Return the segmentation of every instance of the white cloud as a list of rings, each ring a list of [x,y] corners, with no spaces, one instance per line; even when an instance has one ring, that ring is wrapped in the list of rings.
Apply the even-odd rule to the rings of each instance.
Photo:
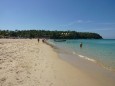
[[[106,31],[115,30],[115,28],[99,28],[87,29],[85,28],[80,30],[85,31]]]
[[[90,20],[84,21],[86,20],[77,20],[76,23],[92,23],[92,21]]]
[[[92,21],[88,20],[87,21],[83,20],[76,20],[78,21],[74,21],[64,25],[59,25],[62,26],[70,26],[78,24],[81,24],[92,23]]]
[[[114,30],[115,28],[98,28],[100,29],[95,29],[93,30],[97,30],[100,31],[98,30],[105,31],[110,30]]]
[[[103,23],[95,23],[98,24],[109,25],[114,25],[115,23],[115,22],[105,22]]]
[[[77,20],[76,23],[83,23],[85,21],[81,20]]]

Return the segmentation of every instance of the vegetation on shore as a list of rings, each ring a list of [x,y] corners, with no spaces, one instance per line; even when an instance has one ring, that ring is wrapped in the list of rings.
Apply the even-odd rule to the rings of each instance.
[[[0,30],[0,38],[42,38],[42,37],[54,39],[102,39],[102,35],[101,37],[100,35],[96,33],[84,32],[70,31],[50,31],[46,30],[48,31],[44,30],[17,30],[13,31],[5,30]]]

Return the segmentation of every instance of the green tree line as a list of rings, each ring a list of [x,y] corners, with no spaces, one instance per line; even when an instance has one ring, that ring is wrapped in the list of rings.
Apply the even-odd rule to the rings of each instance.
[[[102,35],[101,37],[98,33],[84,32],[70,31],[56,31],[42,30],[17,30],[13,31],[7,30],[0,30],[0,38],[12,38],[10,37],[17,38],[40,38],[47,37],[53,39],[102,39]]]

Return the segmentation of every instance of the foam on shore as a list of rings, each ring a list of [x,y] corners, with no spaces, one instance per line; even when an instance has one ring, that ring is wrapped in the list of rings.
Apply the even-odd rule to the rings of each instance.
[[[81,58],[94,62],[96,62],[96,60],[90,58],[82,55],[80,55],[73,51],[73,54],[79,56]]]
[[[75,56],[86,60],[97,64],[102,67],[110,71],[111,71],[115,72],[115,68],[109,67],[111,66],[106,65],[98,60],[96,59],[91,58],[87,56],[80,54],[78,53],[80,52],[76,52],[71,49],[70,48],[57,46],[54,42],[50,41],[47,42],[58,49],[60,49],[60,52],[64,52],[72,54],[71,53],[74,55],[77,55]]]
[[[97,79],[98,79],[102,78],[101,79],[106,81],[107,79],[108,83],[112,81],[113,83],[115,78],[115,74],[114,70],[113,70],[109,67],[106,66],[100,62],[94,59],[92,59],[88,57],[81,54],[79,54],[74,51],[67,49],[69,48],[65,49],[61,47],[61,48],[55,45],[52,45],[57,47],[58,48],[54,50],[59,53],[60,58],[65,61],[66,61],[74,66],[79,69],[87,73],[89,76],[94,77]]]

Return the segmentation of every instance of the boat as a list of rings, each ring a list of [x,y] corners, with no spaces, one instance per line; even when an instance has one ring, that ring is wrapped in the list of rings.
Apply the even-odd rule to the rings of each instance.
[[[63,39],[54,39],[55,42],[65,42],[67,40]]]

